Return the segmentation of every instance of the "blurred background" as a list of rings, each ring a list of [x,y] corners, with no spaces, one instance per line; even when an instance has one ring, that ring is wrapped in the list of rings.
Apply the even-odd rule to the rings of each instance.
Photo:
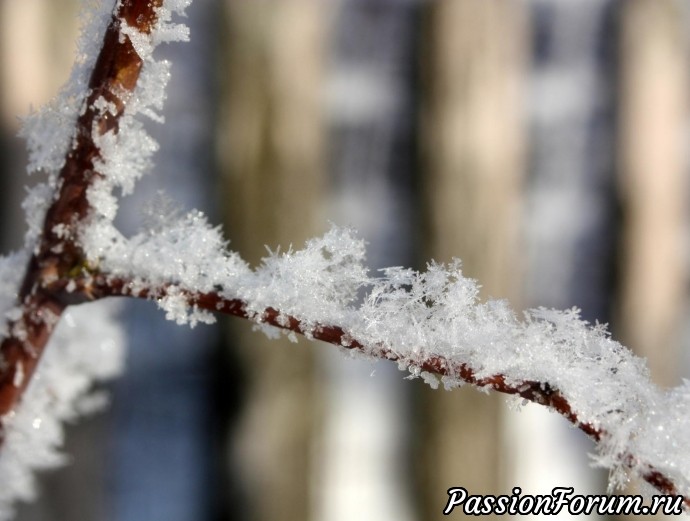
[[[153,173],[123,205],[119,219],[122,230],[133,234],[143,223],[146,204],[199,208],[224,227],[232,248],[255,265],[270,248],[296,246],[329,228],[329,221],[355,226],[368,242],[371,269],[398,264],[423,269],[427,260],[463,259],[464,273],[481,281],[483,297],[507,298],[516,311],[535,306],[580,307],[586,320],[609,323],[614,336],[646,359],[659,386],[673,386],[689,374],[688,281],[688,130],[690,5],[680,0],[197,0],[187,9],[192,43],[167,46],[158,54],[174,63],[163,125],[149,125],[161,147]],[[463,486],[472,493],[510,494],[514,485],[529,493],[549,493],[554,486],[573,486],[579,494],[605,492],[607,475],[588,466],[592,443],[549,411],[464,388],[446,393],[409,380],[392,365],[351,360],[332,347],[301,340],[298,345],[268,340],[242,321],[222,320],[214,327],[181,328],[167,322],[150,302],[127,302],[122,319],[130,338],[126,373],[112,386],[111,408],[68,429],[66,446],[72,464],[42,477],[40,501],[20,507],[19,520],[196,521],[441,520],[449,486]],[[76,0],[1,0],[0,9],[0,236],[4,252],[21,246],[25,151],[17,135],[20,116],[51,98],[66,79],[73,59],[80,7]]]

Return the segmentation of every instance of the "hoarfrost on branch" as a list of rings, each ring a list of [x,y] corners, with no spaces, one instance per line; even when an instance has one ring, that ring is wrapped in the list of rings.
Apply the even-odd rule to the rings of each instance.
[[[584,323],[577,309],[558,311],[539,308],[517,316],[504,301],[479,301],[477,282],[463,276],[459,260],[447,265],[430,262],[424,272],[393,266],[374,278],[365,265],[365,246],[353,230],[334,226],[322,237],[309,240],[303,249],[269,254],[255,270],[249,267],[201,212],[150,214],[155,222],[132,237],[124,237],[113,224],[119,195],[130,193],[147,168],[158,145],[146,134],[138,114],[158,120],[170,66],[152,56],[158,43],[188,39],[188,29],[172,20],[183,13],[190,1],[118,0],[113,11],[99,7],[84,30],[78,59],[70,81],[54,101],[25,119],[23,134],[29,143],[29,172],[44,171],[49,179],[31,190],[24,203],[28,225],[24,250],[0,259],[0,307],[4,316],[1,334],[0,399],[1,428],[0,471],[4,485],[0,493],[0,519],[10,516],[14,499],[30,499],[34,493],[31,471],[60,464],[61,421],[99,406],[103,397],[88,394],[93,381],[114,377],[121,364],[121,335],[112,318],[112,304],[89,304],[88,321],[80,304],[114,295],[152,299],[177,323],[211,322],[215,311],[250,319],[263,328],[323,340],[367,357],[388,359],[432,385],[450,388],[466,383],[503,392],[551,407],[599,443],[594,463],[611,469],[612,485],[623,484],[627,473],[637,474],[665,493],[690,496],[690,382],[664,393],[651,383],[644,362],[611,338],[602,326]]]

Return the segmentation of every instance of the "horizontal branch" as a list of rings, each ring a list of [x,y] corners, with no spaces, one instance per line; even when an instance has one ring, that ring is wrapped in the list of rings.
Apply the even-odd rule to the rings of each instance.
[[[333,324],[322,324],[306,327],[301,320],[283,313],[275,307],[267,307],[260,313],[249,311],[247,303],[240,299],[228,299],[215,292],[194,292],[185,290],[173,285],[142,287],[141,283],[118,277],[110,277],[101,274],[71,281],[70,286],[94,299],[116,296],[132,297],[153,300],[164,298],[171,294],[184,296],[189,307],[220,313],[250,320],[259,324],[265,324],[377,358],[399,363],[415,373],[422,371],[464,382],[479,388],[485,388],[506,394],[518,396],[533,403],[545,406],[558,413],[596,442],[600,442],[608,436],[607,432],[579,417],[565,396],[549,382],[527,381],[516,382],[507,375],[501,374],[478,378],[472,368],[465,363],[452,361],[442,355],[429,355],[422,360],[414,360],[397,353],[389,347],[380,345],[365,345],[340,326]],[[642,478],[661,492],[668,495],[678,495],[678,488],[671,479],[650,465],[646,465],[646,470],[640,473]],[[640,463],[634,454],[623,454],[619,459],[629,468],[640,468]],[[685,509],[690,509],[690,498],[684,498]],[[56,288],[64,291],[66,285],[57,283]]]

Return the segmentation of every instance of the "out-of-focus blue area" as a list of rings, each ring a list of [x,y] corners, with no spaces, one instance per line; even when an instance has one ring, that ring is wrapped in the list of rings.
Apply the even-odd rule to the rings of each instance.
[[[111,470],[107,479],[109,500],[115,520],[173,520],[208,519],[213,495],[212,479],[213,453],[211,414],[212,408],[210,358],[215,339],[215,331],[209,328],[191,330],[171,323],[150,302],[129,302],[124,318],[131,348],[128,357],[125,374],[114,385],[110,441],[107,453]]]
[[[153,302],[127,302],[124,319],[129,345],[125,372],[114,386],[110,443],[107,454],[112,469],[108,477],[110,506],[113,521],[200,521],[211,518],[218,481],[215,471],[217,458],[214,425],[214,351],[220,348],[218,326],[200,325],[192,329],[167,320]],[[213,66],[215,23],[220,5],[216,2],[200,1],[194,3],[185,20],[193,36],[190,42],[160,47],[159,58],[172,62],[172,73],[163,114],[166,123],[148,125],[149,131],[160,146],[153,171],[142,180],[133,195],[123,199],[117,220],[118,227],[126,234],[135,233],[146,225],[145,207],[160,204],[160,198],[171,200],[181,214],[196,208],[212,215],[214,172],[212,168]]]

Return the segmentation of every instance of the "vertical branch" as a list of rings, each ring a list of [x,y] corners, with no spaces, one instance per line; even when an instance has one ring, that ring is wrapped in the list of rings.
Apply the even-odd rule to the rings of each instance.
[[[117,132],[118,122],[136,85],[143,63],[129,37],[122,31],[123,23],[143,33],[150,33],[162,0],[121,0],[108,26],[88,86],[90,90],[85,102],[85,108],[77,121],[72,147],[67,153],[64,165],[59,174],[59,190],[46,213],[41,237],[28,263],[18,297],[17,318],[8,324],[6,337],[0,345],[0,415],[5,415],[12,410],[26,387],[51,334],[67,304],[87,300],[85,292],[70,294],[50,288],[54,280],[70,278],[84,269],[84,255],[76,240],[78,227],[90,213],[87,191],[99,174],[95,169],[95,162],[100,154],[94,138],[109,132]],[[111,105],[104,108],[104,101]]]

